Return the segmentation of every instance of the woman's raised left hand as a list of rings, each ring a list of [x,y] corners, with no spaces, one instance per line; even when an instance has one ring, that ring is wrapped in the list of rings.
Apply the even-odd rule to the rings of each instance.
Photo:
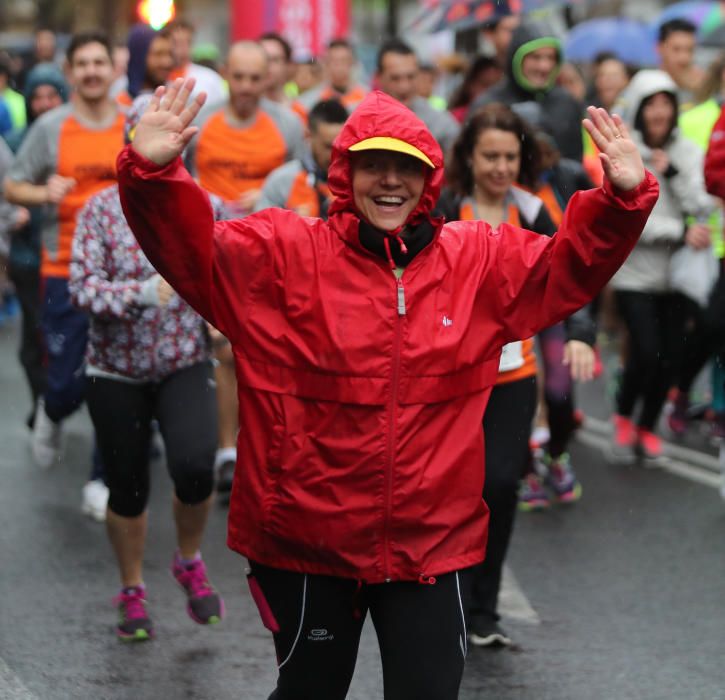
[[[604,109],[591,106],[586,109],[590,117],[583,120],[583,125],[590,135],[600,152],[600,157],[605,174],[612,184],[623,191],[634,189],[645,179],[645,171],[642,159],[637,147],[631,139],[627,128],[619,115],[611,115]]]

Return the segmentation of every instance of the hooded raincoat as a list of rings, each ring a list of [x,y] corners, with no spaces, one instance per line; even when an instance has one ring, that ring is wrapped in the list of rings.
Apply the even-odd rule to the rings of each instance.
[[[481,496],[484,478],[483,411],[497,375],[501,347],[508,342],[528,337],[579,309],[601,288],[629,253],[657,197],[657,183],[650,175],[633,191],[617,193],[608,187],[574,195],[559,232],[551,239],[504,224],[494,231],[483,221],[444,223],[430,217],[443,178],[441,150],[423,123],[402,104],[378,92],[369,95],[347,121],[334,146],[328,181],[335,198],[327,222],[272,208],[238,220],[214,223],[208,199],[177,160],[159,167],[127,147],[119,157],[119,187],[126,218],[151,262],[180,294],[231,341],[235,357],[241,420],[237,465],[229,515],[228,545],[257,562],[282,569],[360,579],[369,583],[418,579],[467,567],[484,560],[488,513]],[[417,147],[435,163],[410,223],[429,221],[435,232],[397,280],[388,262],[361,244],[361,220],[353,201],[350,145],[374,136],[393,136]]]

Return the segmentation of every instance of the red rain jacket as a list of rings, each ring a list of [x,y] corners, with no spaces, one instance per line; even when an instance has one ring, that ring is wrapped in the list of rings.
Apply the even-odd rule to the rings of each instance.
[[[725,108],[723,108],[710,136],[709,144],[704,164],[704,172],[706,188],[709,193],[720,198],[725,198]]]
[[[387,262],[361,247],[351,191],[349,146],[366,137],[388,135],[403,139],[424,151],[436,165],[413,218],[429,216],[442,180],[442,153],[423,123],[404,106],[381,93],[371,93],[351,116],[335,143],[329,183],[335,197],[328,222],[270,208],[240,220],[215,223],[207,197],[177,161],[160,168],[127,147],[119,157],[119,189],[127,219],[152,264],[192,306],[230,339],[235,355],[241,423],[237,464],[228,522],[228,546],[255,561],[282,569],[360,579],[372,583],[420,579],[472,565],[484,560],[488,513],[482,498],[484,478],[483,412],[496,377],[502,345],[526,338],[570,315],[590,300],[624,261],[637,239],[658,194],[656,179],[650,175],[633,191],[616,194],[606,187],[574,195],[559,233],[549,238],[504,224],[494,231],[484,222],[437,223],[433,241],[411,261],[398,283]]]

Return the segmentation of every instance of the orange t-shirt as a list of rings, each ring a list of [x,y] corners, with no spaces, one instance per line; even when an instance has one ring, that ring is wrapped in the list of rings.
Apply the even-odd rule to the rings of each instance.
[[[116,160],[124,142],[124,115],[120,112],[110,127],[100,130],[90,129],[82,124],[73,116],[69,116],[60,127],[58,146],[57,175],[76,179],[76,184],[58,205],[58,253],[52,257],[44,248],[42,256],[41,275],[68,278],[72,244],[75,231],[77,213],[94,194],[116,183]]]
[[[128,92],[124,90],[117,95],[116,94],[115,100],[118,105],[124,108],[130,107],[133,103],[133,99]]]
[[[502,352],[502,360],[514,368],[499,371],[496,383],[497,385],[514,382],[536,375],[537,367],[533,337],[525,340],[508,344]],[[461,205],[459,215],[461,220],[473,220],[477,219],[472,203],[466,199]],[[518,209],[515,205],[509,203],[505,222],[521,228],[521,222]]]
[[[251,189],[260,188],[268,174],[287,160],[287,147],[284,137],[272,118],[261,110],[257,112],[257,118],[251,126],[243,128],[235,127],[227,123],[225,112],[221,110],[212,115],[202,128],[196,145],[195,166],[201,187],[227,201],[235,202],[241,194]]]

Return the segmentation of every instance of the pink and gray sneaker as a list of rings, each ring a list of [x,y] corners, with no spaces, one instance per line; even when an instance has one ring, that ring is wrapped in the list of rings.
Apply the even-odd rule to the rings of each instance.
[[[154,637],[153,625],[146,611],[145,589],[141,586],[124,588],[118,596],[114,598],[114,602],[119,612],[119,622],[116,629],[119,640],[130,642],[146,641]]]
[[[546,477],[546,482],[551,488],[555,495],[557,502],[562,503],[573,503],[579,500],[582,494],[582,488],[580,483],[577,479],[571,465],[568,453],[563,453],[555,458],[548,455],[546,462],[548,473]]]
[[[192,619],[199,624],[211,625],[220,622],[224,615],[224,604],[221,597],[212,586],[208,578],[204,562],[200,557],[188,563],[183,562],[177,551],[171,568],[172,574],[187,595],[187,612]]]
[[[532,471],[524,477],[519,487],[518,502],[518,507],[521,511],[528,512],[545,509],[550,506],[549,498],[544,488],[542,477]]]

